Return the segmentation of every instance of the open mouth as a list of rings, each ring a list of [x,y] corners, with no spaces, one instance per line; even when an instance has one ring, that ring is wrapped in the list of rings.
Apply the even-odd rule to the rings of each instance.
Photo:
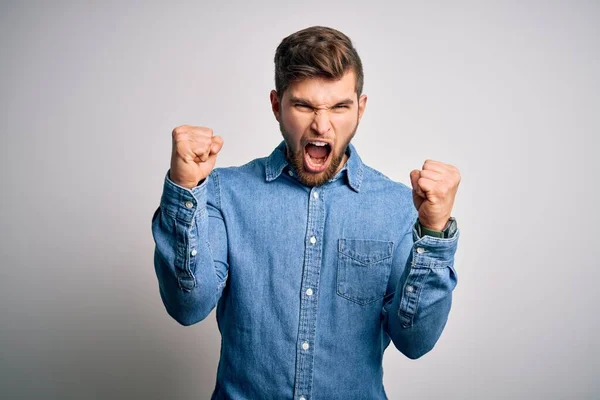
[[[307,171],[315,173],[323,172],[328,167],[331,153],[331,146],[329,143],[320,141],[311,141],[306,144],[304,150],[304,165]]]

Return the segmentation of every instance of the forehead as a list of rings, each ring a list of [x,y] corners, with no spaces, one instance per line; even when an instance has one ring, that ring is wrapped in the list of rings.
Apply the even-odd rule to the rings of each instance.
[[[306,100],[315,105],[322,104],[331,104],[347,98],[355,98],[356,94],[355,87],[355,75],[353,71],[348,71],[341,79],[335,80],[318,77],[305,79],[301,81],[293,82],[284,93],[284,100],[294,97]]]

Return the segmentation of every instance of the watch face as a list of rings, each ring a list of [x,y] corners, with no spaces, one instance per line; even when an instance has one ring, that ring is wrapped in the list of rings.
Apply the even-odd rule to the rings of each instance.
[[[446,227],[443,232],[444,232],[444,237],[446,238],[453,237],[457,229],[457,224],[455,218],[450,218]]]

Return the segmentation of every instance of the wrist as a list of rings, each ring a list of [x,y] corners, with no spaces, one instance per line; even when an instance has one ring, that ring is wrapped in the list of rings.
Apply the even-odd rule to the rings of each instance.
[[[442,238],[443,238],[444,235],[442,230],[431,229],[426,227],[419,223],[420,227],[420,237],[427,236]]]
[[[440,232],[444,230],[447,225],[450,218],[445,219],[442,223],[431,223],[427,221],[423,221],[419,218],[418,217],[418,221],[423,228],[427,229],[427,230]]]
[[[170,173],[170,169],[168,173],[168,178],[169,180],[177,185],[190,190],[200,185],[205,179],[205,178],[199,181],[200,182],[182,181],[173,178]]]
[[[445,226],[441,229],[437,230],[432,229],[422,224],[418,218],[415,225],[419,237],[429,236],[433,237],[442,238],[448,238],[453,237],[457,229],[456,218],[450,217],[447,222]]]

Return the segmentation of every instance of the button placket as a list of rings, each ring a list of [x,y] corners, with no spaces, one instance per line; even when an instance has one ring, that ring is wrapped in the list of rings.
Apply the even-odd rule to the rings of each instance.
[[[313,371],[315,346],[316,318],[318,306],[318,298],[315,294],[319,284],[321,268],[323,246],[322,233],[324,229],[324,215],[323,188],[317,189],[313,188],[308,194],[307,234],[305,244],[305,254],[302,277],[301,287],[303,291],[300,304],[300,318],[298,331],[297,360],[295,375],[294,398],[310,398],[313,380]]]

